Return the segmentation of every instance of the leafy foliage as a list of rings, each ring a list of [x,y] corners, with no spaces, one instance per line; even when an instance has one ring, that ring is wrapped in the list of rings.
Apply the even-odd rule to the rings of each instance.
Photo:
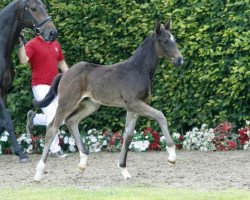
[[[225,120],[232,121],[237,125],[242,124],[244,120],[249,119],[250,107],[250,58],[249,54],[250,42],[249,17],[250,13],[250,5],[249,0],[230,1],[206,0],[180,0],[176,1],[156,0],[139,0],[135,1],[127,0],[93,0],[88,2],[80,0],[46,0],[47,7],[50,14],[59,31],[59,40],[64,50],[67,62],[70,66],[80,61],[85,61],[109,65],[127,59],[147,36],[152,32],[155,20],[159,18],[162,22],[171,16],[173,23],[173,34],[177,39],[180,49],[185,59],[185,66],[176,70],[168,61],[161,61],[153,80],[153,96],[149,104],[162,111],[166,115],[172,131],[178,131],[187,130],[191,127],[206,123],[211,126]],[[27,66],[16,66],[16,77],[13,89],[9,96],[9,107],[16,125],[17,132],[21,133],[24,128],[27,109],[33,109],[31,102],[31,90],[28,83],[29,77]],[[123,129],[125,120],[125,110],[102,107],[99,111],[84,120],[83,124],[89,128],[96,127],[110,128],[114,130]],[[142,117],[136,127],[142,129],[149,126],[157,130],[159,128],[154,121]],[[8,1],[4,0],[0,4],[2,8]]]

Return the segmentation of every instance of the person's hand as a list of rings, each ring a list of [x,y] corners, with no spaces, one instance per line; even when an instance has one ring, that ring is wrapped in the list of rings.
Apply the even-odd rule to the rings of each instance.
[[[21,31],[19,37],[19,47],[21,47],[21,46],[26,44],[26,42],[23,31]]]

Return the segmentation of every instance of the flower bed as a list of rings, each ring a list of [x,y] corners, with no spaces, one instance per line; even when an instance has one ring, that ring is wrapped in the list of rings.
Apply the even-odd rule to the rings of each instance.
[[[213,151],[217,150],[221,151],[225,151],[237,149],[242,149],[246,150],[250,148],[250,125],[248,121],[246,126],[235,131],[234,130],[232,124],[228,122],[224,122],[213,128],[209,128],[205,124],[200,127],[202,128],[194,128],[184,134],[173,132],[172,137],[178,149],[190,150]],[[102,131],[95,129],[91,129],[86,132],[84,131],[81,132],[82,140],[91,152],[109,151],[112,152],[120,151],[123,141],[122,133],[120,131],[116,132],[108,131]],[[140,132],[135,131],[133,140],[130,145],[129,149],[140,152],[147,151],[157,151],[166,149],[166,143],[165,138],[162,134],[155,131],[150,128],[146,128],[144,131]],[[27,153],[41,153],[44,146],[44,137],[34,137],[24,133],[18,138],[18,142],[22,148]],[[66,152],[73,152],[77,151],[76,143],[72,135],[67,132],[60,130],[59,136],[61,148]],[[0,154],[11,154],[12,150],[8,132],[6,131],[0,134]]]

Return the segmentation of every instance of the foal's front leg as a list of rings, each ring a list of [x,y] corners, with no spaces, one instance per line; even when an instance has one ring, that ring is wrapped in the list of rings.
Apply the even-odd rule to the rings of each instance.
[[[126,167],[126,161],[129,145],[130,145],[133,138],[133,136],[137,119],[138,119],[138,114],[131,112],[127,112],[125,128],[124,137],[123,135],[124,140],[121,151],[118,165],[120,168],[122,174],[125,179],[129,179],[132,178],[128,171]]]
[[[145,103],[141,101],[135,101],[129,105],[131,110],[135,111],[136,112],[141,115],[151,117],[157,121],[160,126],[163,133],[165,137],[167,145],[167,150],[169,155],[168,159],[169,163],[175,163],[176,159],[175,144],[170,135],[167,124],[167,121],[163,113],[162,112],[151,107]]]

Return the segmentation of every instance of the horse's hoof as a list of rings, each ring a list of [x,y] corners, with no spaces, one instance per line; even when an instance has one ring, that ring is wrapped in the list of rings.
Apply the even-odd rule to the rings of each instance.
[[[168,164],[173,165],[177,162],[174,160],[175,161],[171,160],[168,159]]]
[[[132,177],[128,171],[127,168],[121,168],[120,166],[120,169],[124,179],[127,180],[132,179]]]
[[[81,173],[85,173],[84,172],[86,168],[86,162],[82,163],[80,162],[78,165],[78,167]]]
[[[38,183],[41,182],[42,178],[42,176],[39,176],[35,175],[34,180],[33,178],[34,182]]]
[[[78,166],[78,167],[80,171],[80,173],[84,173],[86,169],[86,165],[85,167],[82,167]]]
[[[24,159],[20,159],[19,162],[20,163],[27,163],[31,162],[29,158],[22,158]]]

